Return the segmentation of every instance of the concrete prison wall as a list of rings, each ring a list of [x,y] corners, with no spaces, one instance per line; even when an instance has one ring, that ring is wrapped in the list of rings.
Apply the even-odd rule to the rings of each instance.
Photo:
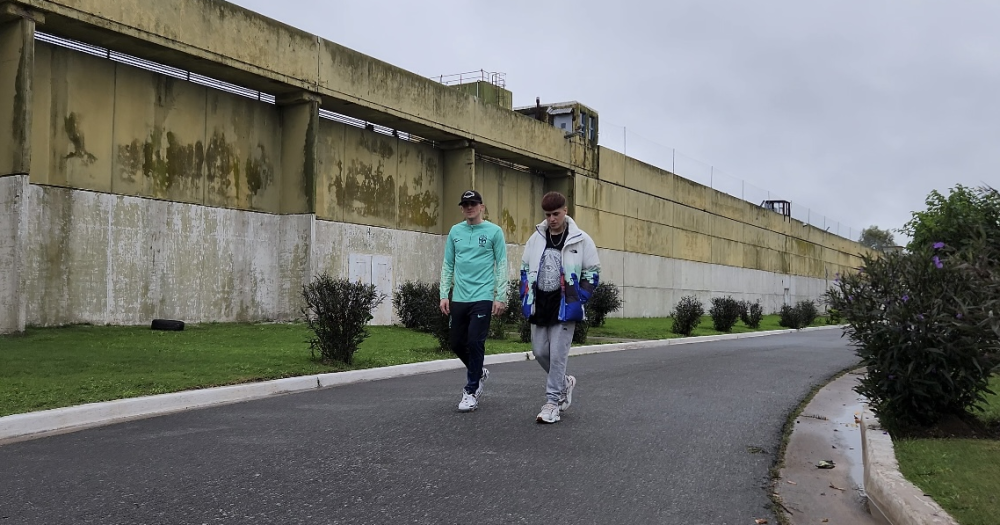
[[[373,283],[388,294],[404,280],[437,280],[446,231],[461,218],[456,196],[469,187],[485,195],[489,219],[502,227],[509,241],[509,275],[516,276],[523,244],[541,219],[540,199],[547,190],[567,193],[574,218],[593,236],[601,251],[605,280],[624,286],[626,316],[664,316],[682,294],[760,299],[770,311],[787,302],[819,297],[835,273],[856,265],[860,246],[596,145],[595,137],[566,135],[563,130],[218,0],[172,0],[161,2],[77,0],[17,0],[0,4],[0,125],[11,131],[0,138],[0,333],[69,323],[142,324],[154,317],[180,318],[190,322],[284,320],[300,316],[302,286],[320,271]],[[394,321],[388,301],[376,314],[376,323]]]

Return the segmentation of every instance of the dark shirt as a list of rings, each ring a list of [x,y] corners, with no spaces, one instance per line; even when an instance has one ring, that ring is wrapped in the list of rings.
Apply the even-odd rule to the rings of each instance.
[[[535,311],[529,318],[530,323],[540,326],[549,326],[559,323],[558,317],[562,294],[563,279],[561,251],[568,231],[564,230],[561,235],[546,235],[546,246],[540,263],[538,276],[536,280],[534,293],[535,301]]]

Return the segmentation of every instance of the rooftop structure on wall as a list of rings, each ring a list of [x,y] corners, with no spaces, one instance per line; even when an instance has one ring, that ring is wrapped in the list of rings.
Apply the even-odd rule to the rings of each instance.
[[[766,200],[761,203],[762,208],[781,214],[787,219],[791,217],[791,202],[786,200]]]
[[[499,72],[490,72],[483,69],[476,71],[445,75],[440,75],[432,78],[445,85],[452,86],[466,93],[476,96],[482,101],[512,110],[513,99],[511,91],[506,89],[505,73]]]
[[[597,111],[576,101],[563,102],[542,104],[540,98],[536,98],[536,105],[514,108],[514,111],[521,114],[549,124],[564,131],[568,137],[579,136],[589,143],[596,145],[598,141],[598,123],[599,119]]]

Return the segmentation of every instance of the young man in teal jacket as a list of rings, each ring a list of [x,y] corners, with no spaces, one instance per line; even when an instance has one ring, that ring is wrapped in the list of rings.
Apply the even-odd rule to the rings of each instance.
[[[450,317],[450,347],[467,368],[467,381],[458,409],[464,412],[476,410],[490,372],[483,367],[486,341],[492,315],[501,315],[506,308],[508,271],[505,239],[502,228],[483,219],[485,207],[478,191],[470,190],[462,194],[460,202],[465,220],[451,228],[446,243],[440,281],[440,311]]]
[[[562,411],[568,409],[572,401],[572,391],[576,384],[576,377],[566,374],[568,358],[576,323],[585,320],[584,306],[599,283],[600,263],[596,246],[590,236],[578,228],[575,222],[567,214],[566,197],[557,192],[550,192],[543,196],[541,204],[545,217],[527,242],[522,259],[520,293],[523,313],[531,325],[532,350],[536,360],[547,373],[546,390],[546,401],[535,420],[540,423],[554,423],[560,420]]]

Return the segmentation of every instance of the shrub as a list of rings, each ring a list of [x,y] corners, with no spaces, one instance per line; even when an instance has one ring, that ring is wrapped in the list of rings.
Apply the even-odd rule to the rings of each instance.
[[[441,313],[439,307],[437,314],[429,331],[435,337],[438,342],[438,350],[441,352],[451,352],[450,341],[450,317]],[[440,299],[438,303],[440,306]]]
[[[878,257],[862,256],[863,266],[856,272],[838,278],[834,289],[829,295],[832,307],[840,312],[847,324],[846,331],[868,371],[854,390],[866,397],[883,425],[894,435],[904,434],[911,428],[931,425],[947,414],[963,414],[978,408],[988,390],[988,381],[1000,354],[1000,320],[994,314],[1000,307],[1000,250],[990,236],[982,235],[967,244],[965,249],[954,251],[941,243],[911,249],[910,253],[888,253]]]
[[[521,304],[519,294],[519,279],[512,279],[507,282],[508,290],[506,308],[501,316],[492,316],[488,338],[493,339],[502,340],[506,339],[507,330],[512,327],[516,327],[523,316],[521,309]]]
[[[589,331],[589,323],[586,321],[582,321],[580,322],[576,322],[574,332],[573,339],[573,343],[580,344],[586,344]]]
[[[493,316],[490,321],[490,325],[487,338],[491,339],[502,340],[506,339],[506,326],[503,320],[503,316]]]
[[[686,336],[690,335],[700,322],[701,318],[704,314],[704,308],[702,303],[694,296],[684,296],[677,304],[671,314],[673,318],[672,332]]]
[[[523,316],[521,309],[521,302],[519,294],[519,289],[520,283],[519,279],[512,279],[508,281],[507,309],[501,317],[504,324],[509,325],[516,325]]]
[[[795,308],[798,312],[798,317],[800,324],[797,328],[807,327],[811,325],[819,315],[818,309],[815,302],[810,300],[804,300],[797,303]]]
[[[730,296],[716,297],[711,299],[712,304],[709,313],[712,318],[715,330],[722,332],[730,332],[732,328],[740,318],[742,308],[739,302]]]
[[[405,327],[434,335],[438,343],[438,350],[444,352],[450,351],[450,318],[440,312],[440,299],[439,282],[428,283],[408,281],[399,286],[393,298],[393,305],[401,322]]]
[[[598,327],[603,326],[607,315],[621,309],[623,305],[620,289],[612,283],[606,282],[601,282],[594,290],[593,294],[586,306],[586,316],[588,325]]]
[[[325,273],[315,278],[311,283],[303,287],[303,295],[306,305],[301,309],[308,325],[316,336],[308,341],[314,358],[318,349],[322,362],[340,362],[351,365],[353,356],[361,342],[369,335],[365,325],[373,318],[372,311],[385,299],[385,295],[377,292],[374,285],[352,282],[346,279],[335,279]]]
[[[763,317],[763,309],[759,299],[753,303],[746,301],[742,301],[740,304],[740,319],[745,326],[754,329],[758,329]]]
[[[827,317],[826,322],[827,325],[834,325],[842,323],[842,317],[840,311],[833,305],[835,289],[831,288],[824,293],[820,302],[825,305]]]
[[[783,327],[794,329],[799,329],[811,325],[818,315],[818,310],[814,301],[804,300],[797,303],[794,307],[790,305],[783,305],[779,312],[779,325]]]
[[[531,326],[527,319],[522,315],[518,323],[519,338],[522,343],[531,343]]]
[[[797,329],[800,325],[798,310],[791,306],[792,305],[784,304],[779,311],[779,326],[787,328]]]
[[[392,304],[402,325],[407,328],[427,332],[433,332],[437,318],[441,316],[439,293],[439,283],[430,283],[407,281],[398,287],[392,298]]]

